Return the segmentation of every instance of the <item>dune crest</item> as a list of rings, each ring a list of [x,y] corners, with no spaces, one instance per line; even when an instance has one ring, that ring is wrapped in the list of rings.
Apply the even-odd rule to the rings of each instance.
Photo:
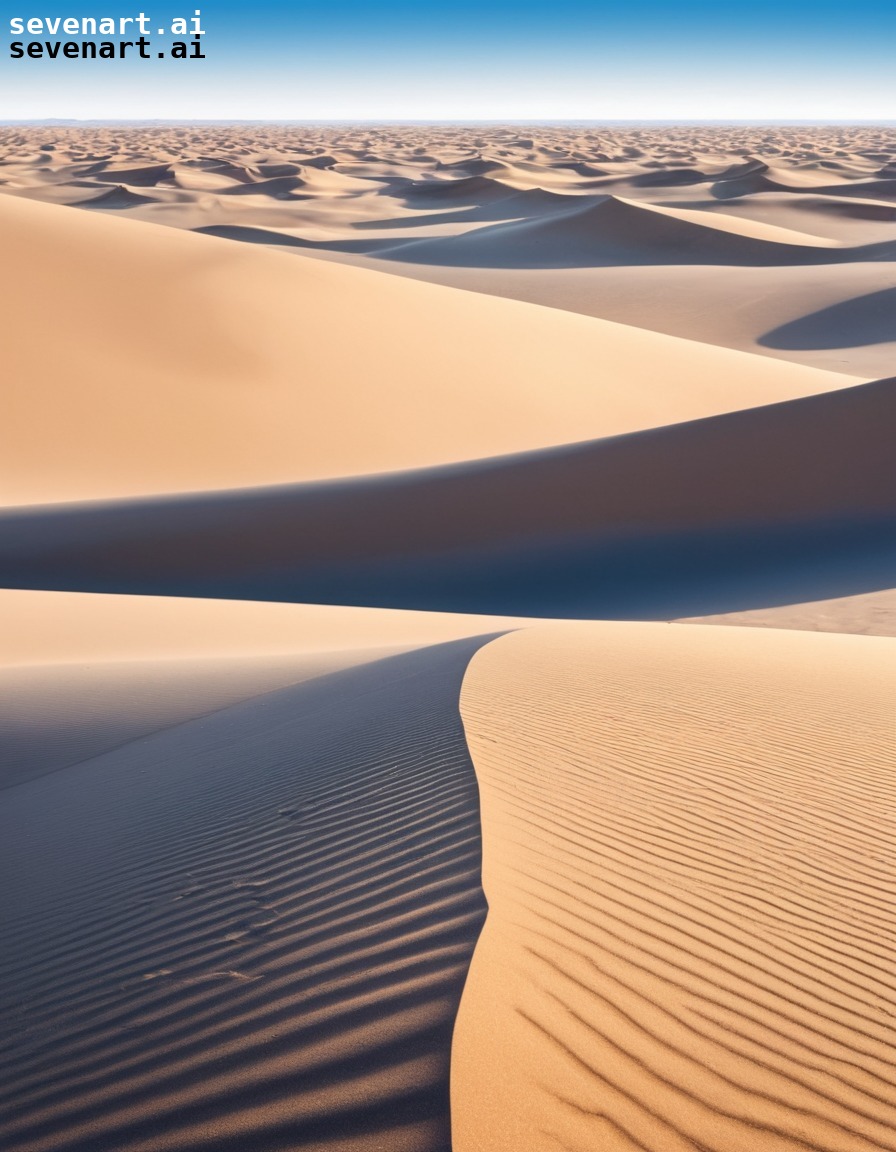
[[[377,255],[402,261],[475,267],[524,268],[600,267],[604,265],[715,264],[762,266],[896,260],[896,241],[850,247],[839,241],[741,217],[640,203],[613,194],[581,207],[574,205],[532,220],[491,225],[456,237],[419,240],[381,248]]]

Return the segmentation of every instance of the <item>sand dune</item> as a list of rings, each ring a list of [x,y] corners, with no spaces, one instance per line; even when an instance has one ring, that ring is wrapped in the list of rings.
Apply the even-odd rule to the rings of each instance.
[[[96,214],[87,215],[15,198],[0,198],[0,224],[8,266],[17,276],[17,288],[5,303],[4,324],[11,333],[25,332],[36,314],[53,317],[55,338],[38,346],[18,336],[6,346],[11,388],[2,429],[3,467],[0,500],[8,504],[269,483],[406,468],[562,443],[839,387],[843,378],[783,364],[759,373],[754,359],[574,316],[415,283]],[[563,372],[556,373],[555,348],[564,348]],[[343,337],[344,316],[353,316],[351,340]]]
[[[486,617],[319,606],[3,590],[0,594],[0,616],[5,620],[0,649],[0,789],[97,756],[135,740],[295,683],[413,649],[528,623],[505,617]]]
[[[78,202],[77,206],[81,207],[107,210],[112,209],[127,209],[144,204],[153,203],[152,199],[131,190],[121,185],[119,185],[95,196],[91,196],[82,201]]]
[[[493,295],[499,295],[683,337],[693,342],[735,348],[768,357],[815,365],[823,369],[865,378],[889,376],[896,361],[896,343],[882,326],[883,340],[867,344],[862,340],[863,326],[857,334],[852,301],[886,292],[892,287],[894,264],[873,262],[826,265],[797,264],[772,268],[692,264],[686,266],[628,265],[623,267],[509,268],[475,268],[395,262],[375,261],[392,269],[394,274]],[[816,313],[829,310],[831,323],[822,340],[781,341],[772,347],[766,337],[784,324],[793,324],[796,331]],[[362,262],[373,266],[372,257]]]
[[[569,267],[634,264],[690,263],[771,266],[782,264],[831,263],[896,259],[896,241],[852,247],[825,238],[768,224],[757,224],[739,217],[635,203],[620,197],[611,196],[582,208],[572,208],[533,220],[495,225],[456,237],[381,247],[378,256],[438,265],[460,264],[471,267]]]
[[[474,203],[484,203],[494,199],[506,199],[516,190],[487,175],[469,175],[453,179],[435,179],[411,182],[403,192],[404,198],[411,203],[418,202],[446,201],[450,203],[458,199],[470,201]]]
[[[282,600],[518,615],[658,618],[724,612],[869,592],[896,586],[894,538],[896,475],[891,443],[896,381],[890,380],[611,439],[440,469],[326,484],[7,511],[0,516],[0,582],[7,587]]]
[[[0,127],[0,180],[5,388],[0,455],[0,1146],[13,1152],[534,1152],[561,1147],[580,1152],[896,1152],[892,820],[896,606],[896,334],[888,315],[896,264],[896,134],[891,126],[160,125]]]
[[[221,189],[221,194],[230,195],[248,195],[271,196],[278,199],[283,198],[290,199],[306,184],[299,176],[290,175],[266,178],[257,182],[240,184]]]
[[[883,808],[892,786],[894,650],[888,640],[678,626],[586,624],[523,631],[501,639],[478,652],[464,681],[461,709],[482,795],[483,883],[490,910],[463,995],[455,1034],[452,1084],[455,1151],[521,1148],[734,1152],[795,1149],[878,1152],[896,1147],[896,1033],[893,1023],[892,825]]]
[[[509,618],[302,605],[4,590],[0,592],[0,616],[5,621],[0,646],[0,789],[99,755],[127,743],[283,687],[413,649],[529,623]]]
[[[759,1132],[769,1148],[891,1148],[895,1102],[889,1091],[896,1037],[878,1008],[887,1001],[886,849],[856,850],[880,824],[879,800],[892,750],[892,650],[887,641],[634,624],[583,624],[534,628],[487,644],[476,638],[393,657],[267,693],[7,790],[0,810],[7,861],[42,861],[1,896],[13,951],[3,953],[7,1018],[18,1021],[4,1049],[3,1136],[10,1149],[199,1148],[213,1131],[218,1147],[448,1149],[570,1146],[752,1148]],[[482,924],[474,766],[481,796],[487,926]],[[781,805],[781,778],[799,782],[799,805]],[[471,764],[456,714],[460,691]],[[452,1109],[448,1133],[449,1044]]]
[[[457,707],[461,675],[480,640],[468,640],[400,656],[261,696],[6,791],[1,809],[4,874],[17,882],[3,885],[3,951],[2,1140],[8,1150],[199,1149],[213,1137],[217,1149],[448,1149],[448,1051],[458,997],[485,910],[480,888],[477,795]]]
[[[292,251],[569,310],[678,336],[869,378],[892,375],[894,341],[854,342],[834,324],[825,345],[771,347],[760,342],[764,332],[817,311],[892,286],[895,270],[893,199],[896,142],[892,127],[632,126],[628,128],[541,126],[519,135],[499,126],[319,127],[249,125],[133,128],[0,128],[0,187],[14,196],[65,204],[81,203],[96,188],[95,209],[188,230],[202,229]],[[740,235],[737,220],[755,221],[758,235]],[[413,241],[404,257],[395,247]]]
[[[896,179],[866,180],[860,182],[831,184],[823,179],[817,179],[798,184],[770,181],[771,187],[785,191],[802,191],[807,187],[818,194],[846,197],[871,197],[896,199]]]
[[[112,182],[121,185],[132,185],[142,187],[153,187],[161,183],[170,181],[173,173],[173,165],[169,163],[142,165],[135,168],[121,168],[109,167],[104,163],[91,165],[89,171],[91,175],[97,176],[101,175],[103,183]]]
[[[844,332],[849,343],[855,345],[889,344],[896,343],[896,287],[843,301],[783,325],[763,335],[761,342],[768,348],[839,347],[844,341]]]

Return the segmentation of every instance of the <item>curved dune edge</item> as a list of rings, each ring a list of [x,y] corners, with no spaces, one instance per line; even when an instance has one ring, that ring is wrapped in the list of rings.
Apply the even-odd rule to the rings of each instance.
[[[464,679],[460,705],[479,784],[483,842],[483,885],[490,908],[463,993],[452,1048],[453,1152],[568,1149],[608,1152],[756,1152],[875,1152],[896,1147],[896,1028],[892,1017],[895,919],[889,898],[896,871],[890,823],[882,806],[895,768],[892,707],[896,649],[882,639],[649,624],[586,623],[536,627],[504,636],[477,652]]]
[[[473,651],[489,638],[480,636],[408,652],[266,693],[0,792],[0,867],[18,882],[0,887],[4,945],[0,953],[0,1142],[6,1152],[198,1152],[212,1141],[217,1152],[291,1152],[296,1148],[336,1152],[449,1152],[448,1079],[452,1028],[466,971],[483,918],[477,789],[458,709],[461,680]]]

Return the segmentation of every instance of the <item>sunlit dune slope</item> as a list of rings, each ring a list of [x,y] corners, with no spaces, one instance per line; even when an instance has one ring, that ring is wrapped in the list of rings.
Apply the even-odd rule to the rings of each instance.
[[[433,465],[613,434],[841,387],[845,378],[522,303],[502,300],[103,215],[3,195],[0,199],[0,240],[4,253],[3,340],[7,392],[1,434],[0,502],[11,504],[267,484]]]
[[[619,1152],[756,1152],[879,1152],[896,1147],[896,1024],[893,1013],[896,920],[890,896],[896,874],[890,799],[896,760],[893,702],[896,653],[887,639],[672,625],[585,623],[530,629],[501,638],[476,654],[463,684],[462,711],[481,794],[484,888],[490,909],[463,995],[454,1038],[452,1087],[454,1152],[567,1149]]]
[[[0,644],[0,672],[59,664],[89,666],[133,660],[147,663],[239,658],[245,660],[338,660],[347,652],[419,647],[490,632],[525,621],[485,616],[371,609],[346,606],[262,603],[188,598],[67,593],[0,588],[0,610],[5,618]]]

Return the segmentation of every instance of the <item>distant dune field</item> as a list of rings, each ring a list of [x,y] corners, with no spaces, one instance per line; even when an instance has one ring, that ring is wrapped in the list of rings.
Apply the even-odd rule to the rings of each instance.
[[[136,126],[0,127],[0,221],[3,363],[0,472],[0,1148],[14,1152],[877,1152],[896,1147],[896,933],[893,916],[896,749],[896,130],[886,127]]]

